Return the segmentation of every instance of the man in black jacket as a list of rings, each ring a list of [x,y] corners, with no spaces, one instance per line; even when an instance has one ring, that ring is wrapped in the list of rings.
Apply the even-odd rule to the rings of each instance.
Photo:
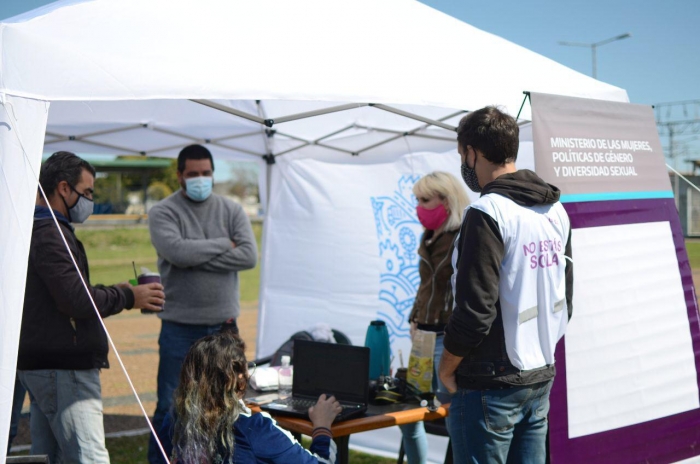
[[[447,389],[453,393],[448,421],[456,462],[489,463],[544,463],[546,459],[547,414],[549,409],[549,395],[554,375],[554,353],[557,342],[563,335],[572,312],[573,275],[569,218],[559,199],[559,189],[543,181],[533,171],[516,169],[515,162],[519,145],[519,127],[513,118],[492,106],[468,114],[460,123],[458,130],[458,149],[462,158],[462,175],[468,187],[482,196],[467,209],[453,255],[455,308],[446,328],[443,354],[439,369],[440,377]]]
[[[108,344],[100,319],[134,307],[156,310],[165,302],[161,284],[132,286],[127,283],[109,287],[90,285],[87,259],[83,245],[76,237],[71,223],[83,223],[93,211],[94,168],[88,163],[70,152],[56,152],[41,167],[40,183],[48,199],[48,203],[38,193],[35,209],[33,231],[31,241],[18,358],[18,376],[30,394],[32,454],[47,454],[52,462],[89,463],[109,463],[109,456],[105,447],[99,369],[108,368]],[[51,209],[59,223],[54,222]],[[99,312],[98,316],[93,305],[93,301]]]

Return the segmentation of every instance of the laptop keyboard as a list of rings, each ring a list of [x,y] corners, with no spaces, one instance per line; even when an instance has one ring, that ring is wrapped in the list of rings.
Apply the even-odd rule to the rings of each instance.
[[[315,405],[316,401],[308,399],[298,398],[287,398],[285,403],[297,409],[307,409],[310,407]]]
[[[307,409],[312,406],[316,405],[316,401],[314,400],[299,398],[287,398],[285,401],[287,405],[291,406],[295,409],[300,410]],[[359,405],[351,405],[339,404],[343,410],[350,409],[357,409]]]

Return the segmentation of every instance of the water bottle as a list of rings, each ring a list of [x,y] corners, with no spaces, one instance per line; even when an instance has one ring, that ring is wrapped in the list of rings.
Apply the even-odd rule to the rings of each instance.
[[[371,322],[368,328],[365,341],[365,346],[370,348],[370,379],[377,379],[381,376],[389,376],[390,370],[390,346],[388,330],[384,321],[376,320]]]
[[[290,356],[286,355],[281,357],[281,366],[278,371],[278,394],[280,398],[286,398],[291,396],[292,392],[293,372],[293,368],[290,364]]]

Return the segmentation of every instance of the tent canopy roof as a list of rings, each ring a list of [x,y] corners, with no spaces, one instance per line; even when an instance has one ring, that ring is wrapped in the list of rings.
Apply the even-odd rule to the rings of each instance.
[[[503,106],[515,116],[523,99],[523,90],[627,102],[627,92],[579,73],[535,53],[412,0],[284,0],[252,1],[202,0],[192,5],[174,7],[169,0],[62,0],[0,23],[0,99],[3,93],[51,101],[45,151],[68,150],[83,153],[138,154],[174,157],[183,146],[193,143],[206,143],[216,156],[232,159],[256,159],[290,153],[296,156],[334,156],[446,150],[454,148],[454,127],[466,111],[493,104]],[[311,112],[324,115],[290,120],[286,116]],[[229,114],[196,103],[224,106]],[[522,118],[530,119],[527,105]],[[340,105],[342,111],[327,112]]]
[[[302,100],[423,105],[470,110],[491,104],[506,105],[512,114],[516,111],[525,90],[593,98],[627,101],[626,91],[581,74],[501,38],[475,28],[413,0],[345,0],[329,2],[325,0],[290,0],[249,1],[207,0],[175,7],[170,0],[62,0],[0,23],[2,54],[0,92],[52,101],[65,100],[77,101],[166,99]]]

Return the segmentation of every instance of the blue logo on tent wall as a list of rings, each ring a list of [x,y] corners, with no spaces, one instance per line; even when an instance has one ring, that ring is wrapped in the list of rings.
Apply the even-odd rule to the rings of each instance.
[[[382,261],[382,268],[380,274],[380,286],[379,299],[383,307],[378,311],[378,318],[386,322],[392,343],[396,338],[410,338],[408,318],[413,305],[420,280],[418,265],[419,258],[417,252],[421,235],[423,230],[415,214],[416,200],[412,192],[413,186],[420,177],[416,175],[404,175],[399,179],[397,187],[392,196],[371,197],[379,246],[379,254]]]

